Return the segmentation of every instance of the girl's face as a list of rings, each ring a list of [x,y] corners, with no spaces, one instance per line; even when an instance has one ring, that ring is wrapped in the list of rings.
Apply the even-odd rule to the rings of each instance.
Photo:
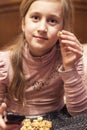
[[[57,40],[58,40],[57,33],[58,31],[62,29],[63,25],[62,8],[61,2],[60,2],[57,0],[38,0],[34,2],[33,2],[30,7],[25,17],[22,21],[22,29],[25,34],[25,37],[29,45],[29,48],[32,55],[37,56],[41,56],[49,52],[51,48],[55,45]]]

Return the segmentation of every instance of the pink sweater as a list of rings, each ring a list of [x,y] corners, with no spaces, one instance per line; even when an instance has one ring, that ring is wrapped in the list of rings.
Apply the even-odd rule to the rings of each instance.
[[[26,46],[25,49],[23,57],[23,68],[26,80],[26,89],[24,92],[26,105],[23,107],[22,107],[15,101],[11,99],[7,92],[7,88],[8,86],[11,82],[13,74],[12,73],[12,69],[9,56],[9,51],[4,52],[0,52],[0,62],[3,61],[3,66],[0,65],[0,103],[4,101],[7,103],[8,107],[8,111],[11,111],[19,113],[19,114],[34,115],[42,114],[56,110],[60,111],[63,108],[64,104],[64,92],[66,96],[66,103],[68,110],[71,115],[75,115],[78,113],[83,112],[87,112],[87,86],[85,82],[84,74],[83,73],[83,69],[82,58],[78,60],[75,64],[75,67],[70,70],[66,71],[63,71],[62,68],[61,62],[61,58],[56,47],[54,47],[52,51],[44,56],[40,57],[34,57],[30,55],[29,50]]]

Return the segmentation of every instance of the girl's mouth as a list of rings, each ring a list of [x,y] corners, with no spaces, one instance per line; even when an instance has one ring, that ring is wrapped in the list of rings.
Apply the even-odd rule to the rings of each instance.
[[[41,40],[48,40],[48,38],[47,37],[39,36],[34,36],[36,39]]]

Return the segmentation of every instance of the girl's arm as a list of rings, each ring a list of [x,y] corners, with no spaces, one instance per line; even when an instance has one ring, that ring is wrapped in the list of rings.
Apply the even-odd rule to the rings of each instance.
[[[66,105],[70,114],[73,115],[75,115],[79,113],[86,112],[87,112],[87,85],[85,81],[85,78],[83,64],[83,60],[82,56],[83,54],[83,50],[82,46],[74,35],[74,34],[71,33],[66,31],[62,31],[62,33],[59,39],[60,41],[61,52],[63,61],[63,65],[59,70],[61,76],[64,82],[64,86],[66,99]]]
[[[0,129],[5,130],[12,130],[17,129],[15,130],[20,130],[20,125],[16,125],[10,124],[12,125],[8,125],[4,122],[6,122],[6,118],[3,118],[3,115],[6,110],[7,107],[5,103],[2,103],[3,102],[4,102],[5,95],[7,83],[7,71],[6,62],[3,61],[3,59],[4,59],[2,55],[0,55],[0,104],[1,104],[0,107]]]

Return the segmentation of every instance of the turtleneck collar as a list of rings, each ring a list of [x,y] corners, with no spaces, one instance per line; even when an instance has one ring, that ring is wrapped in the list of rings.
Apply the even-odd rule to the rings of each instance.
[[[29,65],[30,65],[34,66],[32,65],[37,66],[43,66],[48,64],[54,60],[52,59],[55,59],[57,54],[55,53],[57,53],[57,49],[56,45],[53,47],[51,51],[43,56],[39,57],[32,56],[29,50],[29,47],[26,42],[24,52],[23,53],[24,57],[28,64]]]

